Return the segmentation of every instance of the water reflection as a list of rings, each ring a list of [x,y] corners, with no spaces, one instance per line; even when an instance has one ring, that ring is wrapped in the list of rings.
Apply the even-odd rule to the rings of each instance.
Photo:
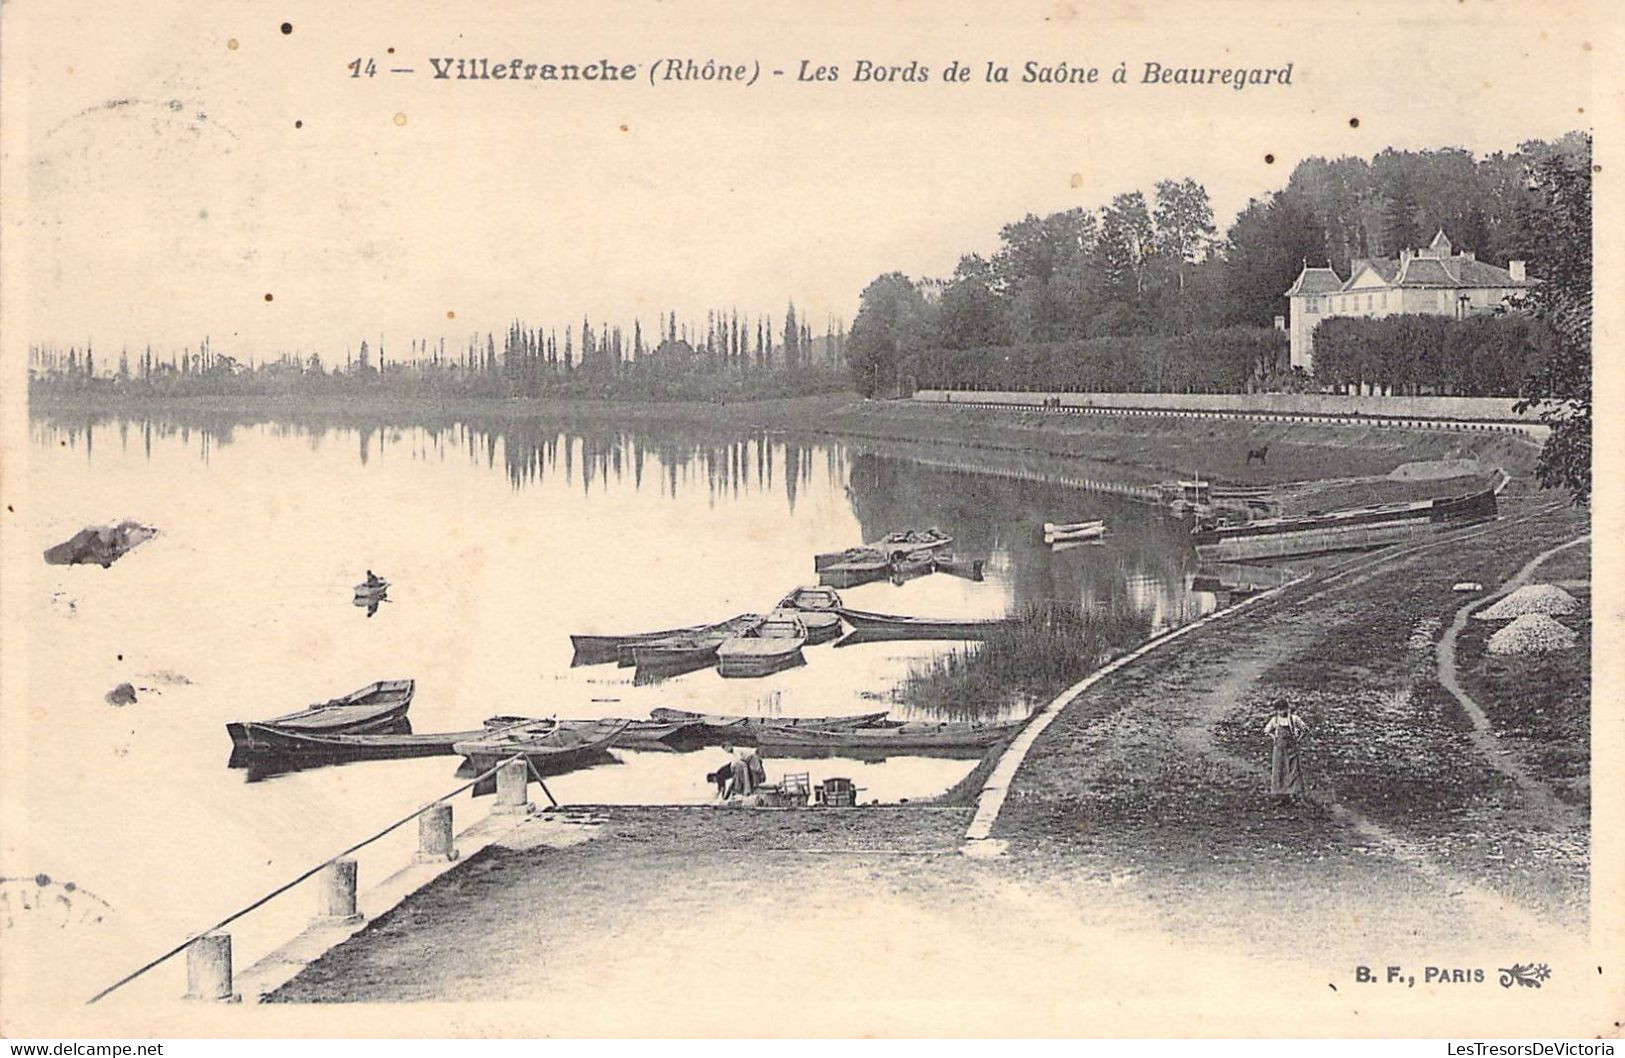
[[[313,453],[328,441],[348,439],[362,467],[400,456],[421,463],[466,462],[470,467],[501,472],[515,492],[542,487],[558,479],[588,497],[626,486],[639,493],[652,481],[664,498],[702,490],[709,508],[751,497],[779,495],[793,520],[799,502],[814,485],[843,494],[867,541],[904,526],[952,526],[957,556],[984,560],[986,570],[1004,589],[1009,611],[1048,601],[1074,602],[1087,608],[1128,607],[1150,614],[1158,631],[1213,610],[1220,596],[1212,581],[1200,578],[1185,525],[1133,501],[1041,481],[999,476],[997,454],[987,457],[993,473],[947,469],[888,452],[885,445],[805,437],[761,428],[714,428],[658,423],[619,425],[592,420],[522,416],[415,416],[411,426],[363,415],[301,413],[273,421],[225,412],[128,417],[102,413],[67,414],[45,411],[31,419],[36,444],[82,449],[91,460],[97,433],[116,429],[123,447],[131,430],[139,432],[144,457],[154,459],[154,442],[192,451],[204,464],[246,432],[306,441]],[[1039,529],[1045,521],[1079,521],[1105,518],[1112,536],[1101,544],[1046,546]],[[357,599],[371,616],[378,609]]]

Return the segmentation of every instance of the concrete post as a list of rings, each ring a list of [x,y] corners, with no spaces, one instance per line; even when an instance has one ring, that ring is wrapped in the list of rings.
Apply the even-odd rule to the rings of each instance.
[[[451,861],[457,859],[458,853],[454,846],[453,823],[453,805],[440,801],[419,816],[419,848],[415,858],[420,863]]]
[[[492,809],[492,813],[508,815],[527,815],[535,809],[528,799],[529,765],[522,759],[502,765],[497,774],[497,802]]]
[[[330,864],[318,875],[318,909],[313,925],[347,925],[360,922],[363,916],[357,911],[357,862],[352,859],[341,859]]]
[[[190,1000],[235,1002],[241,998],[233,993],[233,980],[231,936],[227,933],[216,932],[202,935],[187,948],[187,990],[185,998]]]

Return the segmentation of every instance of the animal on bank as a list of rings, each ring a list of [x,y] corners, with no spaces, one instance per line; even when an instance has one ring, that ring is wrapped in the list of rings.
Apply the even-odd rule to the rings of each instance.
[[[1251,466],[1255,459],[1262,465],[1267,465],[1267,459],[1268,445],[1264,445],[1256,448],[1250,448],[1247,453],[1246,460],[1246,465]]]

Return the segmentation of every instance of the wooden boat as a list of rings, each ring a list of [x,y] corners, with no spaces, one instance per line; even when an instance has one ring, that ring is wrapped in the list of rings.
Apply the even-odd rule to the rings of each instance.
[[[978,582],[984,580],[984,562],[980,559],[968,559],[956,557],[951,552],[937,555],[933,564],[936,571]]]
[[[375,583],[361,582],[354,586],[354,597],[358,600],[367,601],[380,598],[387,593],[389,582],[385,580],[380,580]]]
[[[1045,523],[1043,530],[1045,543],[1069,542],[1102,538],[1105,534],[1105,525],[1103,519],[1078,523]]]
[[[559,774],[595,757],[614,743],[630,723],[623,719],[546,721],[538,725],[521,725],[483,733],[480,737],[455,743],[452,750],[465,758],[476,775],[485,772],[515,755],[523,756],[541,774]]]
[[[1379,547],[1409,539],[1426,532],[1493,519],[1497,516],[1497,500],[1493,488],[1469,495],[1347,509],[1320,514],[1262,519],[1238,525],[1195,528],[1193,538],[1199,558],[1206,562],[1239,562]]]
[[[697,720],[688,719],[669,721],[632,719],[628,721],[625,729],[613,744],[617,747],[655,749],[670,749],[673,744],[702,740],[705,735],[705,726]]]
[[[503,718],[510,722],[493,726],[493,720],[480,729],[451,732],[425,733],[381,733],[359,734],[312,732],[279,729],[271,739],[255,746],[234,749],[229,767],[261,767],[268,758],[282,758],[288,761],[334,763],[402,759],[453,754],[453,747],[457,742],[477,739],[508,727],[537,725],[538,720]]]
[[[757,628],[722,641],[716,652],[719,675],[731,678],[762,677],[806,662],[801,651],[807,641],[807,630],[796,611],[773,611]]]
[[[347,695],[266,721],[227,723],[227,729],[235,749],[273,751],[279,746],[298,746],[282,739],[283,734],[385,734],[411,732],[407,715],[416,686],[412,680],[376,681]]]
[[[634,645],[632,649],[636,671],[634,682],[641,685],[705,668],[717,662],[718,649],[726,640],[751,631],[763,621],[762,615],[745,614],[695,634],[685,634]]]
[[[649,632],[620,635],[571,635],[573,650],[572,667],[617,662],[623,650],[629,655],[626,664],[631,665],[630,648],[637,643],[645,643],[677,636],[699,634],[714,626],[708,624]]]
[[[1011,737],[1025,724],[1024,720],[1002,723],[946,722],[940,723],[912,722],[889,728],[863,728],[819,729],[781,725],[764,725],[756,734],[758,743],[764,747],[803,747],[829,749],[912,750],[987,748]]]
[[[892,560],[890,568],[890,577],[894,583],[900,584],[935,571],[935,554],[928,550],[922,550]]]
[[[867,557],[837,563],[824,567],[819,574],[820,584],[833,588],[849,588],[883,579],[890,575],[891,564],[889,559],[872,551]]]
[[[891,533],[874,542],[839,551],[814,554],[814,570],[821,573],[838,564],[866,561],[876,557],[886,561],[899,559],[917,551],[945,549],[952,544],[953,538],[935,528],[920,530],[904,530]]]
[[[886,723],[887,711],[839,716],[802,717],[750,717],[733,715],[705,714],[663,707],[651,710],[651,722],[687,722],[699,725],[705,738],[713,742],[733,741],[740,742],[753,742],[757,731],[766,726],[801,728],[812,730],[843,730],[857,728],[877,727]]]
[[[831,611],[839,611],[843,605],[839,594],[830,587],[821,585],[800,587],[787,594],[777,605],[776,609],[793,609],[804,612]]]
[[[1010,618],[974,619],[954,620],[883,614],[843,608],[841,612],[842,618],[854,627],[854,632],[836,645],[883,639],[924,639],[977,640],[1012,623]]]
[[[842,620],[838,613],[823,611],[797,611],[806,630],[806,645],[818,645],[838,639],[842,632]]]

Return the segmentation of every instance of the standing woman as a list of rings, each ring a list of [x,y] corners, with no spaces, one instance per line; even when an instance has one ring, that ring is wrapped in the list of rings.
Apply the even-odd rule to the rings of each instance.
[[[1271,781],[1271,794],[1277,796],[1303,796],[1306,792],[1301,763],[1301,743],[1307,731],[1305,722],[1292,711],[1286,700],[1278,699],[1275,703],[1275,713],[1265,725],[1264,733],[1272,742]]]

